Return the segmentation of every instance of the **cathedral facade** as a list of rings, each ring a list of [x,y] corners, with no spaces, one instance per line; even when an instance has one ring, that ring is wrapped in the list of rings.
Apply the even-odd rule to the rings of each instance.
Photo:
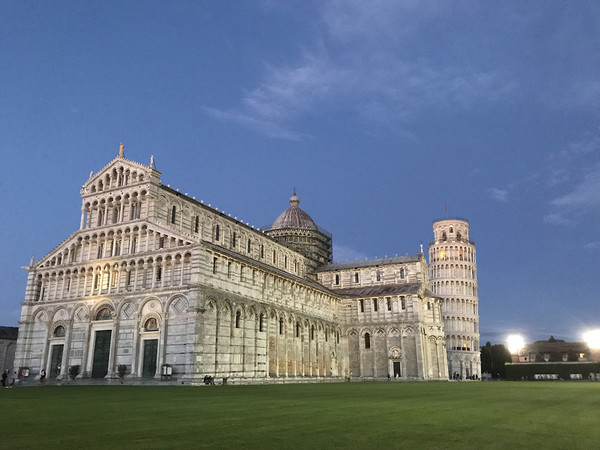
[[[70,367],[79,366],[82,378],[112,378],[122,371],[131,379],[160,378],[163,373],[187,383],[199,384],[206,375],[241,383],[318,381],[352,379],[447,380],[449,375],[443,298],[431,291],[428,265],[423,254],[343,263],[332,263],[332,237],[301,209],[295,192],[288,208],[266,229],[257,229],[162,183],[152,160],[148,166],[127,159],[121,146],[118,156],[96,174],[91,173],[81,190],[82,202],[79,228],[39,261],[30,261],[14,365],[36,375],[44,369],[49,379],[66,379]]]

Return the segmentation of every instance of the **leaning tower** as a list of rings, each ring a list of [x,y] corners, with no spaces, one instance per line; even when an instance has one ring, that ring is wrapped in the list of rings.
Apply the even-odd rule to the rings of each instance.
[[[469,239],[469,222],[462,218],[444,218],[436,220],[433,224],[434,240],[429,243],[429,266],[430,280],[433,292],[442,299],[449,374],[450,379],[481,377],[477,280],[476,247],[474,242]]]

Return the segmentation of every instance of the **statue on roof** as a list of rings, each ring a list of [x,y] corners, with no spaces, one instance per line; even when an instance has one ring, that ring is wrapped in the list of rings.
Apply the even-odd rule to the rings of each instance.
[[[119,152],[119,157],[124,157],[124,144],[122,143],[120,143]]]

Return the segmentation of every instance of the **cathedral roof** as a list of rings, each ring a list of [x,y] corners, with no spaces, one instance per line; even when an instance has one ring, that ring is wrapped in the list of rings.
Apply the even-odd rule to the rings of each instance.
[[[318,269],[318,272],[364,267],[371,267],[391,264],[417,262],[422,258],[422,253],[416,253],[418,254],[399,256],[372,259],[349,261],[330,264],[322,267]]]
[[[280,214],[270,227],[270,229],[277,229],[298,228],[318,230],[318,227],[310,216],[298,206],[300,201],[295,192],[289,201],[290,207]]]
[[[373,297],[391,295],[405,295],[418,293],[422,286],[422,283],[401,284],[385,285],[350,288],[334,289],[333,292],[342,297],[347,298],[356,298]],[[430,297],[438,297],[428,289],[425,289],[424,295]]]
[[[18,327],[14,327],[0,326],[0,339],[3,339],[16,340],[18,336]]]

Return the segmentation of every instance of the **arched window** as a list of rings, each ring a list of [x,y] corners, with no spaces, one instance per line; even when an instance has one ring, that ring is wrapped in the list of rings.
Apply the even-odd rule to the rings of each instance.
[[[442,239],[440,240],[445,241],[447,240],[447,236],[445,232],[443,232],[442,235]]]
[[[53,332],[54,337],[64,337],[65,335],[65,328],[62,326],[60,325],[55,328],[54,333]]]
[[[112,319],[112,312],[108,307],[104,307],[99,310],[96,316],[96,320],[108,320]]]
[[[335,284],[338,285],[340,284],[340,278],[339,274],[336,274],[335,277]]]
[[[381,272],[382,271],[378,270],[376,272],[376,279],[377,281],[381,281]]]
[[[453,227],[450,227],[449,232],[452,233],[453,233]]]
[[[176,216],[176,205],[172,206],[171,215],[171,223],[174,224],[175,224]]]
[[[234,231],[232,235],[232,247],[235,248],[237,243],[237,235],[235,231]]]
[[[461,241],[461,237],[462,237],[460,232],[457,232],[456,237],[457,241]]]
[[[247,253],[251,253],[251,239],[248,239],[247,246]]]
[[[279,334],[282,335],[283,333],[284,326],[284,322],[283,318],[280,318],[279,323]]]
[[[359,283],[359,276],[358,272],[355,272],[355,277],[354,275],[355,283]]]
[[[235,323],[235,328],[240,328],[241,312],[239,311],[236,312]]]
[[[158,323],[156,318],[150,318],[145,322],[144,326],[144,330],[150,332],[159,330]]]
[[[220,237],[220,229],[218,223],[215,227],[215,241],[218,241]]]
[[[371,348],[370,335],[369,333],[365,333],[364,337],[365,349],[369,349]]]
[[[300,337],[300,324],[298,321],[296,324],[296,337]]]
[[[259,331],[262,332],[264,331],[264,314],[261,313],[259,317]]]
[[[375,313],[376,312],[378,311],[378,301],[375,297],[373,300],[373,305]]]
[[[310,333],[311,336],[311,340],[314,340],[314,326],[311,326]]]
[[[405,271],[403,267],[401,270],[400,268],[400,279],[404,279],[405,277]]]

